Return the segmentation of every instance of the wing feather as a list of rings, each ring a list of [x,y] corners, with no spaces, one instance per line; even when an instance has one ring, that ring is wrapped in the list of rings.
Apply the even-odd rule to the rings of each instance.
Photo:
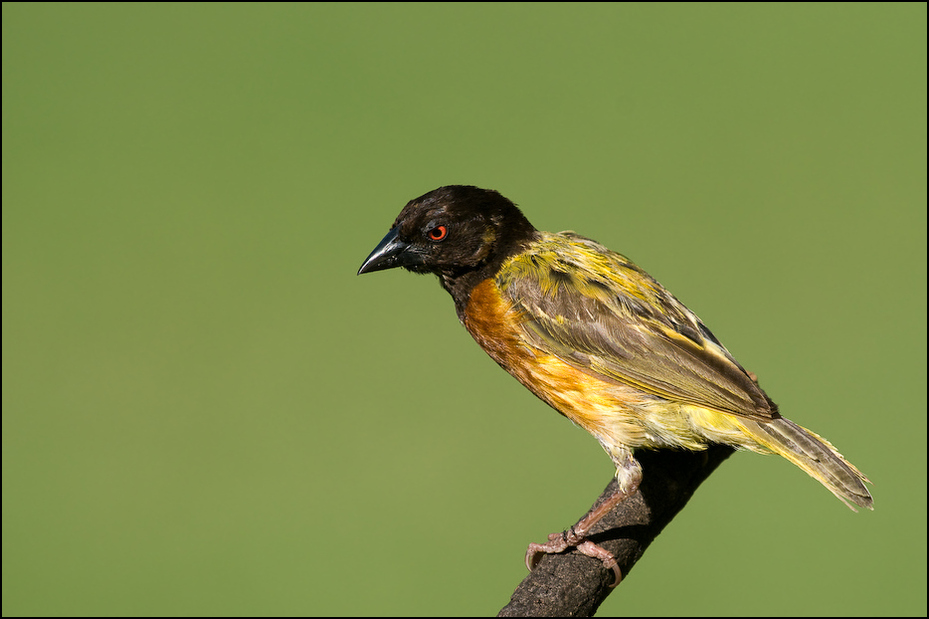
[[[581,370],[608,381],[616,381],[666,399],[757,419],[778,418],[776,406],[700,320],[656,281],[629,260],[591,240],[572,233],[544,234],[530,248],[509,260],[498,273],[497,284],[503,295],[524,317],[522,327],[529,342]]]

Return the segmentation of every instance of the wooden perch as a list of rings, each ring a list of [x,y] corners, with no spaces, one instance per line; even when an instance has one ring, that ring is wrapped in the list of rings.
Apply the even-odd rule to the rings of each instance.
[[[616,507],[599,522],[589,539],[613,553],[625,577],[651,542],[685,505],[697,488],[734,449],[718,445],[701,452],[663,450],[636,452],[636,458],[643,466],[643,480],[636,494]],[[536,616],[592,616],[612,590],[613,573],[604,568],[601,562],[571,550],[562,554],[545,555],[516,589],[509,604],[500,611],[499,617]],[[612,479],[591,510],[616,489],[616,480]]]

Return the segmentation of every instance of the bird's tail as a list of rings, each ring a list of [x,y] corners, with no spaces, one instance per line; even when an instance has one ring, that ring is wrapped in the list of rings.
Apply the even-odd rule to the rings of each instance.
[[[864,483],[871,481],[850,463],[825,439],[785,418],[781,417],[768,422],[757,422],[740,419],[757,442],[767,449],[784,457],[819,481],[850,508],[856,511],[852,504],[873,510],[873,500]]]

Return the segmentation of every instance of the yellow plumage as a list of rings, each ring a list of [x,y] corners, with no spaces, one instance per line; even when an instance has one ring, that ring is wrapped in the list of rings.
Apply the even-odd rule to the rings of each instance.
[[[783,456],[824,484],[845,503],[871,507],[871,499],[862,483],[868,479],[847,462],[827,441],[781,417],[773,403],[695,315],[629,259],[574,233],[541,233],[538,240],[503,264],[495,277],[473,290],[466,316],[483,316],[485,324],[464,323],[496,361],[539,397],[597,438],[616,463],[619,479],[631,474],[626,463],[634,450],[672,447],[700,451],[713,442]]]

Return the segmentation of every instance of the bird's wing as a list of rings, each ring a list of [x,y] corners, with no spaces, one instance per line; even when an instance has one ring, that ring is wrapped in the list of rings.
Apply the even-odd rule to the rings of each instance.
[[[657,282],[623,256],[574,233],[543,234],[540,239],[505,263],[496,277],[501,294],[522,315],[522,327],[529,343],[582,370],[609,381],[616,381],[666,399],[762,420],[778,417],[777,408],[702,322]]]

